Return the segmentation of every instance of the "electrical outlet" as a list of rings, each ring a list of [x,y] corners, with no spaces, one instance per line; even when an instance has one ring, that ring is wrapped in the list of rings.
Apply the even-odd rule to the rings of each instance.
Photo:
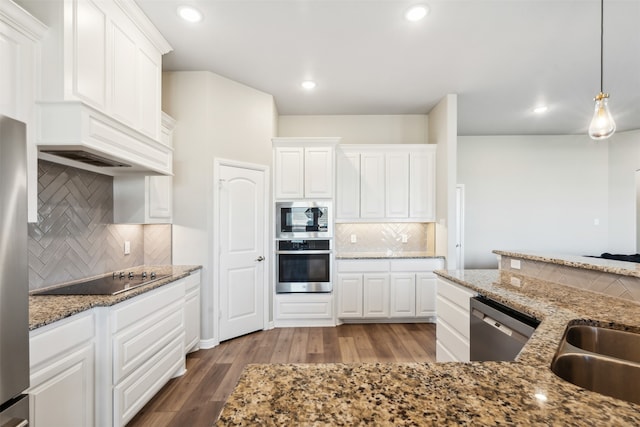
[[[356,234],[351,234],[350,237],[350,241],[353,245],[353,243],[357,243],[357,238]]]
[[[124,255],[129,255],[131,250],[131,246],[130,241],[125,241],[124,244]]]
[[[407,234],[403,234],[402,233],[401,238],[402,243],[408,243],[408,236]]]

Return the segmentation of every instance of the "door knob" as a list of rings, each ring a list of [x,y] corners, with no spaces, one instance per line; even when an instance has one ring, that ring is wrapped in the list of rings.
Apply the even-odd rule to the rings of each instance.
[[[259,257],[255,259],[255,261],[260,262],[266,259],[262,256],[259,256]]]

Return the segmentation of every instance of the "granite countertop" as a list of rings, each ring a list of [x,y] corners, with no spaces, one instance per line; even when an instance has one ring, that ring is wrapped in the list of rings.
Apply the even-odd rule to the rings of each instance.
[[[217,425],[467,425],[491,425],[640,426],[640,406],[583,389],[555,376],[549,366],[568,322],[594,323],[640,332],[640,305],[629,301],[538,280],[517,288],[499,283],[499,272],[495,270],[466,270],[462,271],[437,271],[438,275],[537,317],[542,322],[522,351],[515,362],[366,364],[272,365],[251,365],[246,368],[237,386],[224,407]]]
[[[407,251],[401,252],[385,251],[375,252],[336,252],[336,259],[340,260],[359,259],[417,259],[432,258],[445,259],[441,256],[435,256],[434,252],[418,251]]]
[[[585,256],[563,255],[536,253],[525,253],[495,250],[494,254],[505,256],[560,265],[604,272],[627,276],[640,277],[640,263]]]
[[[95,307],[104,307],[111,306],[180,279],[201,268],[201,266],[177,266],[165,265],[163,266],[141,266],[125,269],[137,273],[144,271],[154,271],[159,275],[169,274],[170,276],[116,295],[30,295],[29,300],[29,328],[32,330]]]

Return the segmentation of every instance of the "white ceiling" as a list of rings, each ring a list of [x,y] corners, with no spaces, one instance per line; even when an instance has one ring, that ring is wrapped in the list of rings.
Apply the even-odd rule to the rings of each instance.
[[[596,0],[424,0],[431,12],[422,22],[410,23],[403,19],[404,10],[417,1],[391,0],[135,0],[175,50],[164,57],[164,70],[208,70],[273,95],[280,115],[315,114],[426,114],[447,93],[458,93],[458,130],[460,135],[515,134],[586,134],[593,109],[593,98],[600,90],[600,2]],[[619,130],[640,129],[640,0],[604,0],[605,39],[604,89],[611,94],[609,104]],[[204,19],[200,24],[187,24],[176,15],[176,8],[184,4],[192,5],[203,11]],[[314,79],[318,87],[312,92],[302,90],[300,81]],[[531,109],[542,103],[550,107],[545,115],[534,114]]]

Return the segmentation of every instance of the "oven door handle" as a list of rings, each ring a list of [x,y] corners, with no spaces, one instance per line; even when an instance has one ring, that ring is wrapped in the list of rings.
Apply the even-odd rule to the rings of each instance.
[[[307,251],[276,251],[276,254],[297,255],[318,254],[329,254],[333,251],[327,250],[311,250]]]

